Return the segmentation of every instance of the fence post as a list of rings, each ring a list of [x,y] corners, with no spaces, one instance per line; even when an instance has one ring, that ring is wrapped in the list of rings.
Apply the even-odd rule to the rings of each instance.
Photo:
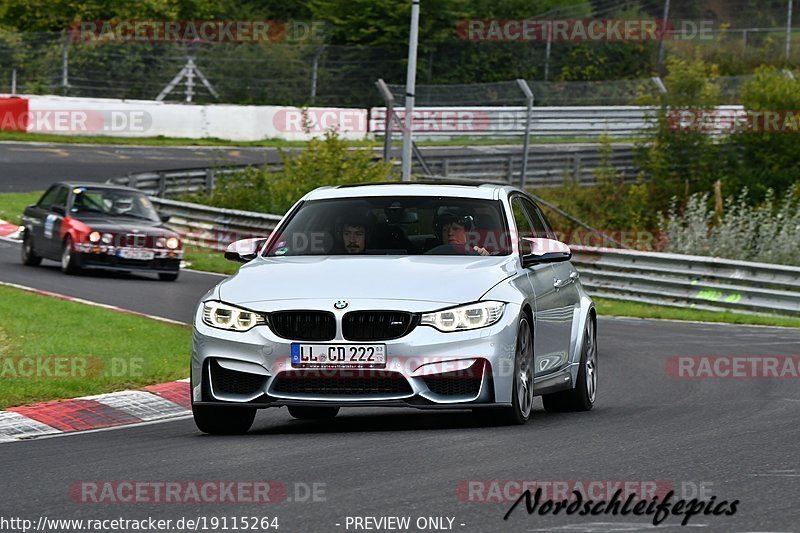
[[[214,188],[215,182],[215,173],[213,168],[206,169],[205,184],[205,191],[207,195],[211,194]]]
[[[394,97],[383,79],[378,79],[376,82],[376,86],[380,92],[386,106],[384,141],[383,157],[385,162],[389,162],[391,154],[392,134],[394,115]]]
[[[16,95],[16,86],[17,82],[16,69],[12,69],[11,89],[11,93],[12,95]]]
[[[158,197],[163,198],[165,197],[166,187],[166,175],[162,172],[158,172]]]
[[[68,80],[68,49],[70,38],[71,36],[69,32],[65,31],[65,35],[64,42],[62,46],[61,61],[61,80],[62,94],[65,95],[68,93],[68,89],[69,85]]]
[[[327,45],[322,44],[315,53],[312,64],[312,70],[310,98],[310,103],[314,104],[315,102],[317,91],[318,69],[321,56],[325,49]]]
[[[534,95],[527,82],[522,79],[517,79],[517,83],[525,96],[527,105],[526,114],[526,121],[523,145],[522,162],[520,174],[520,187],[524,189],[525,185],[528,164],[529,148],[529,143],[534,99]],[[509,175],[509,183],[511,183],[511,179]]]

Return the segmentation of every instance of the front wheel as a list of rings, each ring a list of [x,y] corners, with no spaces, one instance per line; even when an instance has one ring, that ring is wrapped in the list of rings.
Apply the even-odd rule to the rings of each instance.
[[[544,408],[549,412],[588,411],[592,409],[596,398],[597,382],[597,353],[596,332],[594,319],[589,315],[586,326],[585,335],[577,377],[577,383],[572,389],[542,396]]]
[[[26,230],[26,235],[23,239],[21,250],[21,259],[23,264],[27,266],[37,266],[42,263],[42,258],[36,254],[33,247],[32,238],[28,236]]]
[[[257,409],[246,407],[202,406],[193,405],[192,408],[193,417],[196,425],[199,430],[205,433],[215,435],[245,434],[251,427],[255,417]]]
[[[80,269],[77,263],[77,258],[72,250],[73,246],[71,237],[67,236],[63,243],[61,259],[61,270],[67,274],[74,274],[79,273]]]
[[[512,385],[512,405],[508,407],[491,409],[476,409],[472,411],[478,420],[484,423],[507,425],[521,425],[527,423],[531,416],[534,397],[533,352],[533,340],[529,320],[524,315],[519,321]]]

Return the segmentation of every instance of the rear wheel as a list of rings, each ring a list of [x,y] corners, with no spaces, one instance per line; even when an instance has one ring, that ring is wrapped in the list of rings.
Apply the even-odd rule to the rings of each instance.
[[[26,230],[26,234],[23,240],[21,251],[21,257],[23,265],[32,266],[37,266],[42,263],[42,258],[36,254],[33,247],[32,238],[28,235]]]
[[[533,384],[533,342],[530,325],[527,317],[523,316],[519,321],[513,379],[512,402],[511,407],[475,409],[473,413],[482,423],[509,425],[519,425],[524,424],[530,419],[534,397]]]
[[[542,396],[544,408],[550,412],[587,411],[592,409],[596,398],[597,382],[597,349],[595,324],[594,319],[590,316],[587,321],[576,386],[572,389]]]
[[[255,417],[257,409],[245,407],[201,406],[192,405],[192,410],[195,423],[198,429],[204,433],[218,435],[243,434],[247,432],[251,427]]]
[[[67,236],[64,241],[62,249],[61,262],[61,270],[67,274],[77,274],[80,270],[77,264],[77,259],[72,249],[73,245],[71,236]]]
[[[323,407],[301,406],[288,406],[288,410],[291,416],[297,419],[305,420],[308,419],[328,419],[333,418],[339,413],[339,407]]]
[[[158,276],[161,281],[173,281],[177,280],[179,276],[179,272],[176,272],[172,273],[159,273]]]

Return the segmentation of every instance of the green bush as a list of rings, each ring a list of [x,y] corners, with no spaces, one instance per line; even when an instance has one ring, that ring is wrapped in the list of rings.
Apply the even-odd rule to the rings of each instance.
[[[270,171],[268,167],[252,167],[220,178],[211,194],[190,196],[187,200],[214,206],[283,215],[299,198],[317,187],[360,183],[383,182],[397,179],[392,174],[392,165],[375,159],[371,151],[348,149],[348,144],[333,131],[325,133],[324,138],[311,140],[305,149],[298,152],[281,152],[283,167],[280,171]]]
[[[797,245],[800,240],[800,185],[795,184],[779,202],[771,189],[766,192],[764,201],[753,207],[747,188],[743,189],[737,197],[729,196],[725,202],[722,216],[717,216],[710,206],[707,192],[691,195],[682,211],[677,207],[677,198],[673,198],[671,207],[660,222],[660,227],[667,237],[666,251],[678,253],[713,256],[741,260],[798,265],[800,261],[800,249]]]
[[[725,158],[726,150],[711,136],[702,132],[682,131],[676,130],[672,117],[684,110],[694,113],[712,110],[720,101],[720,88],[717,83],[718,71],[714,65],[708,65],[700,61],[690,61],[671,56],[667,63],[669,73],[663,80],[668,93],[662,96],[660,102],[651,96],[642,96],[639,103],[643,105],[661,104],[651,125],[650,135],[637,145],[637,163],[648,178],[649,197],[661,199],[661,208],[666,208],[668,199],[674,196],[685,197],[694,192],[708,190],[725,168],[719,164]]]
[[[796,130],[791,131],[769,132],[744,132],[731,136],[728,142],[737,146],[741,155],[741,164],[731,168],[727,181],[733,191],[746,186],[751,192],[751,197],[755,200],[762,200],[769,189],[782,193],[800,180],[800,166],[798,166],[798,154],[800,154],[800,131]],[[753,112],[762,111],[779,111],[783,113],[792,113],[797,117],[800,110],[800,80],[792,78],[772,67],[760,67],[753,78],[742,87],[742,103],[746,110]]]

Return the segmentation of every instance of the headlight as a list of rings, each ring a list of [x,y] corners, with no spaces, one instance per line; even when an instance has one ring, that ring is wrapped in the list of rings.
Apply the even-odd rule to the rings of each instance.
[[[169,237],[166,241],[166,247],[170,249],[176,249],[179,247],[180,243],[177,237]]]
[[[96,231],[94,231],[89,234],[89,241],[93,243],[97,243],[101,240],[101,236],[100,232]]]
[[[111,244],[113,241],[113,235],[109,233],[104,233],[102,236],[102,242],[106,244]]]
[[[485,301],[448,309],[437,312],[422,314],[420,325],[429,325],[443,332],[463,331],[485,327],[497,322],[502,316],[505,304],[501,302],[491,301]]]
[[[266,316],[263,314],[215,301],[203,302],[203,322],[209,326],[221,329],[243,332],[247,331],[256,326],[267,324]]]

